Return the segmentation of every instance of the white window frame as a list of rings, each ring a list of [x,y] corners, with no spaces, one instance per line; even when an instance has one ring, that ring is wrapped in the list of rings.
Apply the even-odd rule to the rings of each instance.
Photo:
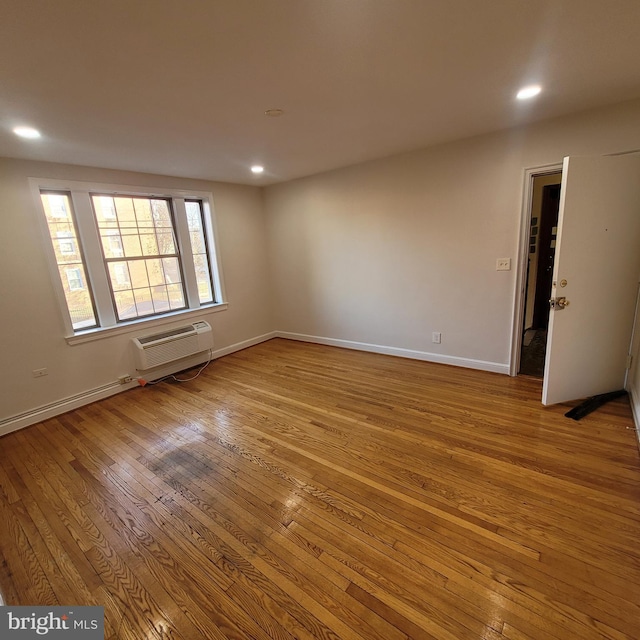
[[[143,324],[146,328],[174,322],[179,317],[187,317],[200,314],[204,311],[220,311],[227,308],[220,261],[212,194],[208,192],[73,181],[48,178],[29,178],[29,185],[36,204],[35,209],[44,240],[45,251],[49,264],[52,281],[63,319],[66,340],[70,345],[137,330]],[[97,225],[91,201],[91,194],[97,194],[154,198],[170,198],[173,204],[175,231],[182,264],[187,308],[155,316],[147,316],[121,322],[117,321]],[[83,252],[87,278],[91,284],[98,327],[74,330],[44,212],[40,194],[44,191],[68,192],[75,215],[77,238]],[[192,255],[191,245],[184,200],[200,200],[203,204],[205,232],[208,246],[215,303],[200,304],[193,260],[184,258]]]

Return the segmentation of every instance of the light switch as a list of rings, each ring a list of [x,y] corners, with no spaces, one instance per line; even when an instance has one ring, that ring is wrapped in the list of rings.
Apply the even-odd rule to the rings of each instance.
[[[509,258],[501,258],[503,259],[498,259],[496,265],[496,270],[499,271],[507,271],[511,270],[511,259]]]

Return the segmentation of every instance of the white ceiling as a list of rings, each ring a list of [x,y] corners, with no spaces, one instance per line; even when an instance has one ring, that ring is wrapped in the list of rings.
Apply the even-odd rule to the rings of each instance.
[[[581,110],[640,97],[640,0],[0,0],[0,156],[24,158],[262,185],[282,181],[405,151]],[[529,104],[513,100],[518,87],[536,81],[545,91]],[[10,130],[21,123],[39,128],[44,136],[38,142],[19,139]],[[248,169],[253,162],[266,165],[264,176],[254,177]],[[264,116],[265,109],[282,108],[286,113],[277,119]]]

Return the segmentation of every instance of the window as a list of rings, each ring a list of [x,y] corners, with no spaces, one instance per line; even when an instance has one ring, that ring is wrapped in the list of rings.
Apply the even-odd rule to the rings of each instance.
[[[121,285],[125,288],[130,288],[130,283],[129,272],[126,264],[120,263],[114,263],[113,268],[113,277],[115,281],[116,287]]]
[[[102,247],[106,271],[118,321],[158,314],[186,308],[186,292],[183,279],[170,199],[162,198],[91,195],[94,212]],[[103,211],[108,211],[109,215],[105,216]],[[124,277],[126,271],[129,277]]]
[[[195,269],[200,303],[203,304],[213,301],[213,294],[210,262],[205,231],[204,218],[204,214],[201,201],[193,200],[187,200],[185,204],[186,211],[191,240],[191,246]]]
[[[49,193],[48,196],[49,213],[50,217],[58,219],[65,219],[69,218],[70,214],[69,202],[65,194],[61,194]]]
[[[65,269],[65,271],[70,291],[80,291],[84,289],[81,270],[78,267],[73,269]]]
[[[58,189],[38,188],[59,277],[64,293],[64,309],[68,313],[70,330],[74,333],[113,327],[120,324],[194,309],[220,303],[220,287],[214,246],[213,229],[208,194],[190,194],[188,198],[171,194],[149,195],[130,188],[116,189],[78,183],[64,183]]]
[[[58,245],[60,253],[66,255],[71,255],[76,253],[75,243],[73,239],[73,234],[68,231],[57,231],[56,236],[58,240]]]
[[[50,191],[41,191],[41,199],[46,220],[54,251],[58,273],[63,287],[66,306],[74,331],[97,327],[97,320],[91,291],[82,285],[86,281],[84,260],[78,248],[76,225],[71,204],[70,194]]]
[[[112,235],[106,234],[105,237],[108,243],[108,250],[112,256],[116,257],[120,257],[124,256],[124,250],[122,245],[122,241],[119,235]]]

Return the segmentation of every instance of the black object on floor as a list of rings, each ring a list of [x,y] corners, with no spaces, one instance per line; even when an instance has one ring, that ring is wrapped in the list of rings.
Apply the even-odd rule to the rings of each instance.
[[[547,331],[543,329],[529,329],[525,334],[522,347],[520,369],[519,374],[524,375],[529,375],[542,378],[544,373],[545,358],[547,337]]]
[[[626,390],[622,389],[617,391],[596,395],[589,398],[567,412],[564,415],[577,421],[595,410],[606,403],[627,394]]]

